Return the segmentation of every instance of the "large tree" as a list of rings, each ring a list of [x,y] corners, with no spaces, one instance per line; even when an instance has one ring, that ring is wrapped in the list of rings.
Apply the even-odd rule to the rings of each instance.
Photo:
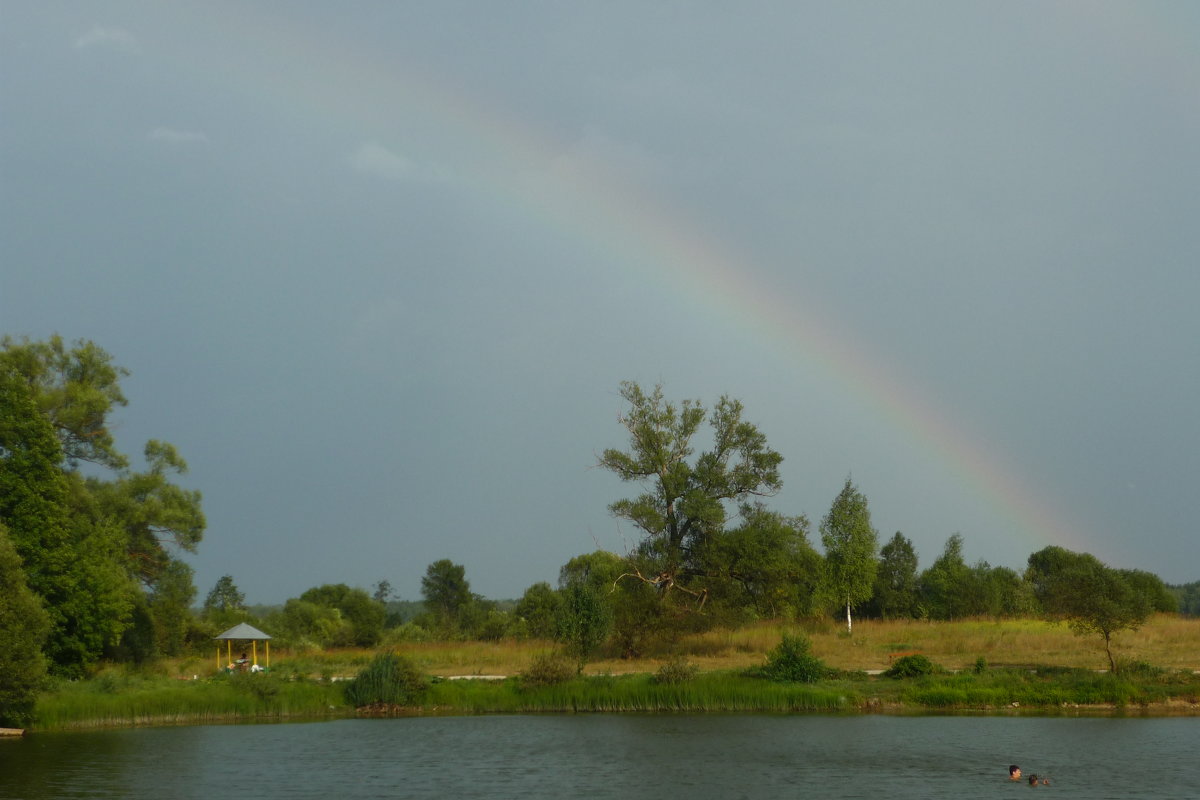
[[[820,526],[821,539],[825,550],[825,564],[826,588],[831,598],[844,606],[848,631],[852,631],[852,606],[871,598],[878,564],[878,534],[872,526],[866,497],[847,478],[843,488],[834,500],[829,512],[823,519]]]
[[[1137,630],[1154,610],[1155,597],[1147,594],[1144,582],[1137,579],[1130,581],[1127,575],[1105,565],[1090,554],[1073,552],[1052,545],[1029,556],[1026,574],[1045,613],[1051,618],[1064,620],[1077,635],[1101,635],[1110,669],[1116,671],[1117,665],[1111,648],[1112,636],[1123,630]]]
[[[629,408],[617,418],[629,434],[629,450],[605,449],[598,463],[624,480],[641,484],[644,490],[638,497],[613,502],[609,511],[635,525],[644,534],[638,548],[637,577],[654,585],[663,597],[676,585],[704,601],[705,590],[688,587],[694,577],[706,574],[700,556],[706,544],[725,527],[729,503],[741,502],[753,496],[773,496],[782,487],[778,469],[783,457],[767,445],[766,439],[756,426],[742,418],[743,404],[723,395],[709,413],[698,401],[685,400],[678,406],[665,400],[661,384],[648,394],[635,382],[622,382],[620,393]],[[706,418],[711,429],[711,447],[697,454],[694,440]]]
[[[99,658],[105,648],[116,644],[131,621],[134,587],[124,574],[120,551],[119,533],[111,521],[72,515],[72,492],[79,484],[62,470],[63,452],[50,420],[38,410],[35,389],[0,358],[0,522],[7,526],[14,548],[22,560],[28,586],[41,599],[52,623],[45,650],[55,670],[75,677]]]
[[[0,446],[0,477],[20,490],[0,500],[0,519],[7,522],[33,589],[43,598],[53,626],[46,648],[57,668],[70,672],[88,664],[119,639],[139,615],[151,641],[173,639],[180,620],[176,602],[164,602],[168,594],[177,600],[186,595],[190,574],[175,557],[178,551],[194,551],[205,526],[198,493],[175,486],[171,476],[186,473],[186,464],[171,445],[153,440],[145,445],[146,472],[131,470],[128,458],[117,449],[108,419],[114,408],[127,404],[118,382],[128,371],[114,364],[108,353],[88,340],[67,345],[57,336],[43,342],[3,337],[0,348],[0,434],[9,444]],[[89,465],[86,473],[78,468],[83,461]]]

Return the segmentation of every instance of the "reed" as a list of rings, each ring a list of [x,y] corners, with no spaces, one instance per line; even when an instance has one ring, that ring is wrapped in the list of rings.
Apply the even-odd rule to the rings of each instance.
[[[308,681],[283,681],[264,675],[247,675],[221,679],[183,681],[167,678],[156,679],[140,677],[62,683],[40,697],[35,708],[36,730],[244,720],[257,720],[323,716],[346,712],[339,687]]]
[[[551,686],[526,687],[517,681],[444,681],[431,687],[427,702],[429,707],[471,713],[510,713],[693,712],[830,712],[852,710],[863,702],[856,692],[844,686],[818,686],[781,684],[734,673],[707,673],[684,683],[664,683],[649,675],[602,676],[580,678]]]

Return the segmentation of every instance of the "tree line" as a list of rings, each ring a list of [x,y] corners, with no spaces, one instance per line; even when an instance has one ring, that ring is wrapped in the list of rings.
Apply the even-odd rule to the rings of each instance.
[[[561,568],[556,587],[540,581],[509,605],[486,600],[471,592],[463,566],[444,559],[430,565],[422,582],[422,603],[403,619],[393,614],[370,628],[383,640],[526,637],[556,638],[580,657],[606,642],[615,653],[635,657],[683,633],[765,619],[841,616],[851,632],[854,618],[951,620],[980,617],[1046,616],[1067,621],[1076,631],[1101,635],[1106,648],[1117,631],[1138,627],[1150,613],[1178,611],[1183,594],[1145,571],[1109,568],[1090,555],[1052,546],[1030,555],[1024,571],[965,560],[963,536],[953,533],[932,563],[921,571],[913,542],[899,531],[880,547],[866,496],[848,478],[817,527],[822,551],[813,546],[810,521],[803,515],[790,516],[767,508],[762,499],[779,493],[781,455],[770,448],[760,430],[743,418],[743,405],[725,396],[709,411],[696,401],[671,404],[659,386],[648,392],[627,382],[621,392],[629,407],[618,419],[629,435],[628,448],[603,450],[600,464],[641,489],[636,496],[615,501],[609,511],[637,527],[642,536],[628,554],[599,551],[575,557]],[[317,588],[289,602],[268,621],[296,641],[320,640],[318,615],[301,604]],[[707,420],[709,448],[700,450],[699,434]]]
[[[841,616],[850,630],[855,617],[952,619],[1040,614],[1061,618],[1108,643],[1113,633],[1136,626],[1153,611],[1197,610],[1200,583],[1168,588],[1152,573],[1110,568],[1089,555],[1051,547],[1030,556],[1024,572],[964,560],[962,537],[955,533],[932,564],[922,572],[911,540],[898,532],[881,547],[866,497],[849,478],[816,528],[822,549],[814,547],[809,518],[771,510],[764,501],[781,491],[780,456],[735,401],[724,396],[709,410],[693,399],[671,404],[659,385],[647,392],[631,381],[620,386],[627,407],[617,419],[629,437],[627,447],[604,449],[598,463],[638,489],[634,496],[612,502],[610,513],[636,528],[640,537],[628,553],[583,553],[562,566],[556,585],[538,581],[514,601],[492,601],[471,592],[463,566],[444,558],[429,565],[421,583],[422,601],[400,602],[384,580],[371,591],[338,583],[319,586],[255,615],[228,574],[216,583],[198,610],[192,570],[182,557],[199,546],[206,526],[199,493],[176,484],[188,466],[175,447],[160,439],[145,442],[139,467],[118,449],[111,431],[111,413],[128,404],[119,383],[128,373],[92,341],[65,342],[56,336],[44,341],[0,339],[0,694],[0,721],[20,719],[47,673],[70,678],[87,675],[100,661],[137,662],[209,648],[213,635],[240,621],[253,621],[291,647],[370,646],[418,639],[532,637],[556,639],[582,663],[601,645],[627,657],[641,654],[684,633],[766,619]]]

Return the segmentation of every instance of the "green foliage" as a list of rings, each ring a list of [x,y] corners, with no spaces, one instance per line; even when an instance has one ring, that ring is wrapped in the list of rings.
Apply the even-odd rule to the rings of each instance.
[[[36,400],[36,412],[50,422],[60,443],[61,452],[70,465],[84,461],[118,470],[127,466],[127,458],[117,451],[106,420],[114,406],[125,406],[127,402],[120,389],[119,380],[129,374],[127,370],[113,364],[110,355],[91,341],[79,340],[69,350],[61,337],[55,334],[48,341],[38,342],[5,336],[0,342],[0,368],[21,376]]]
[[[925,675],[929,675],[939,671],[938,667],[926,656],[919,654],[900,657],[882,674],[886,677],[893,678],[910,678]]]
[[[918,557],[911,541],[898,530],[890,541],[881,547],[879,564],[875,579],[869,612],[884,619],[900,619],[916,617],[919,597],[917,575]]]
[[[394,706],[410,706],[419,704],[430,685],[425,676],[419,672],[410,660],[398,654],[381,654],[373,659],[354,679],[345,685],[344,695],[348,703],[357,708],[379,704]]]
[[[382,604],[376,601],[362,589],[349,587],[345,584],[327,584],[309,589],[300,595],[299,601],[337,610],[347,626],[339,628],[331,644],[343,646],[372,647],[380,641],[387,612]]]
[[[644,654],[657,642],[668,635],[672,622],[678,620],[680,615],[668,616],[658,594],[651,584],[629,577],[619,581],[606,596],[612,615],[611,636],[622,657],[633,658]]]
[[[967,586],[970,580],[970,570],[963,559],[963,537],[956,533],[949,537],[942,553],[920,577],[920,588],[922,605],[929,618],[939,620],[950,620],[962,618],[970,614]]]
[[[609,551],[598,550],[591,553],[580,555],[572,558],[561,568],[558,583],[560,590],[575,585],[586,585],[602,595],[609,592],[617,580],[628,568],[627,560]]]
[[[148,469],[142,473],[124,469],[110,482],[92,476],[85,481],[85,490],[91,497],[91,513],[116,521],[123,532],[130,575],[152,588],[172,560],[166,542],[181,550],[194,553],[207,523],[201,508],[201,493],[184,489],[172,482],[174,477],[185,475],[189,468],[174,446],[157,440],[146,442],[143,453]]]
[[[1200,616],[1200,581],[1195,581],[1187,584],[1167,586],[1167,590],[1175,597],[1179,613],[1185,616]]]
[[[980,616],[1003,617],[1030,613],[1034,604],[1029,587],[1014,570],[1004,567],[992,567],[984,560],[969,568],[963,558],[963,541],[961,535],[955,533],[948,540],[941,556],[921,575],[919,583],[922,609],[930,619],[951,620]]]
[[[768,653],[766,666],[761,670],[765,676],[772,680],[784,682],[814,683],[830,675],[830,670],[823,662],[811,653],[811,641],[802,634],[783,634],[780,644]]]
[[[1142,595],[1150,606],[1151,612],[1164,613],[1176,613],[1180,610],[1178,598],[1172,593],[1158,576],[1142,570],[1130,569],[1123,569],[1118,571],[1135,593]]]
[[[19,727],[28,722],[37,694],[46,676],[46,661],[41,651],[50,627],[49,619],[36,595],[27,586],[20,559],[8,536],[5,526],[0,522],[0,603],[0,727]]]
[[[55,673],[79,677],[103,655],[144,659],[165,645],[173,650],[179,641],[187,575],[174,568],[167,544],[193,551],[205,527],[198,493],[173,485],[171,476],[186,473],[186,464],[171,445],[151,439],[144,448],[148,470],[136,473],[116,447],[107,420],[113,408],[127,404],[118,382],[128,372],[112,363],[110,355],[90,341],[79,341],[68,347],[57,335],[44,343],[6,337],[0,341],[0,518],[8,527],[15,547],[22,558],[29,587],[41,598],[52,625],[45,647]],[[93,465],[86,477],[77,468],[81,461]],[[159,581],[171,583],[159,592]]]
[[[192,579],[193,571],[189,565],[176,559],[172,559],[155,585],[149,597],[151,615],[155,623],[157,650],[168,657],[182,654],[186,646],[188,633],[194,620],[190,608],[197,592]]]
[[[537,687],[557,685],[573,679],[579,674],[578,665],[571,659],[561,654],[553,653],[543,653],[535,657],[528,668],[519,675],[521,685],[525,687]]]
[[[822,559],[808,541],[809,522],[805,516],[788,517],[755,503],[742,505],[740,509],[742,524],[730,530],[714,534],[699,557],[707,575],[721,580],[710,580],[713,604],[728,608],[748,608],[759,618],[797,617],[816,611],[815,599],[821,579]]]
[[[427,611],[437,617],[441,623],[454,628],[458,627],[462,616],[474,599],[465,576],[465,568],[446,559],[441,559],[430,564],[421,582],[421,591]]]
[[[986,672],[988,668],[988,663],[985,657],[979,656],[976,660],[973,666],[973,672],[978,675]]]
[[[843,488],[834,500],[829,512],[823,519],[820,526],[821,537],[825,552],[825,588],[832,599],[845,607],[847,630],[852,628],[851,611],[853,606],[870,599],[873,591],[878,564],[878,534],[872,526],[867,499],[847,478]]]
[[[563,590],[563,598],[557,621],[557,639],[562,642],[568,654],[575,658],[580,671],[607,636],[612,622],[611,611],[596,590],[586,585],[573,585]]]
[[[525,622],[524,632],[526,636],[537,638],[552,638],[557,634],[558,618],[562,604],[562,596],[551,588],[547,582],[539,582],[530,586],[518,602],[514,614]]]
[[[97,660],[106,647],[115,644],[129,623],[134,587],[125,576],[118,531],[109,521],[71,515],[71,492],[81,485],[77,477],[62,472],[62,452],[50,420],[37,412],[36,399],[20,376],[5,369],[5,360],[0,358],[0,521],[6,524],[15,549],[23,561],[28,587],[41,598],[52,624],[45,648],[55,672],[78,676]]]
[[[235,584],[231,575],[226,574],[221,576],[216,582],[206,597],[203,610],[207,616],[215,612],[245,611],[245,597]]]
[[[650,563],[646,576],[660,576],[663,590],[703,571],[692,557],[702,551],[710,538],[723,531],[726,519],[725,501],[739,501],[750,495],[773,495],[782,487],[778,469],[783,457],[767,446],[765,437],[754,425],[742,419],[742,403],[722,396],[709,414],[697,401],[686,400],[678,407],[666,401],[660,385],[647,395],[636,382],[622,382],[621,395],[630,408],[618,418],[629,434],[630,450],[605,449],[599,463],[625,481],[640,483],[646,491],[634,499],[620,500],[610,505],[611,513],[634,524],[644,535],[638,554]],[[707,416],[712,429],[713,447],[690,460],[695,448],[692,441]]]
[[[1137,630],[1153,610],[1154,597],[1146,594],[1147,582],[1136,577],[1132,582],[1123,572],[1107,567],[1092,555],[1076,553],[1052,546],[1030,555],[1027,575],[1046,614],[1052,618],[1064,619],[1075,633],[1080,635],[1099,634],[1103,640],[1110,670],[1117,671],[1117,665],[1111,650],[1111,637],[1121,630]]]
[[[279,646],[289,646],[301,649],[316,649],[349,644],[353,637],[352,626],[337,608],[295,598],[288,599],[282,609],[268,616],[266,622],[276,637]]]
[[[675,656],[660,666],[655,675],[655,682],[663,684],[675,685],[688,683],[696,679],[699,673],[699,667],[691,662],[684,656]]]

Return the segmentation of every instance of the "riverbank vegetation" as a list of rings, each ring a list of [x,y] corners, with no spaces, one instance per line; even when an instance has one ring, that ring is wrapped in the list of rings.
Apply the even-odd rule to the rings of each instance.
[[[36,704],[34,730],[107,726],[326,718],[358,714],[601,712],[616,711],[866,712],[1103,713],[1200,714],[1200,678],[1190,666],[1200,634],[1200,620],[1161,615],[1150,620],[1127,642],[1120,672],[1099,671],[1084,665],[1095,662],[1095,645],[1043,620],[968,621],[940,623],[862,621],[850,638],[832,621],[803,630],[774,622],[683,637],[671,647],[638,659],[605,658],[590,663],[580,675],[573,659],[550,640],[416,643],[382,650],[351,648],[305,653],[280,652],[268,673],[228,673],[197,657],[159,661],[153,666],[108,666],[86,681],[57,680]],[[909,658],[925,658],[932,667],[901,679],[883,673]],[[771,670],[772,655],[802,661],[803,670]]]
[[[625,448],[604,449],[597,464],[637,488],[608,507],[637,534],[627,553],[580,553],[561,567],[556,584],[539,580],[513,601],[488,600],[471,591],[464,566],[443,558],[428,565],[421,581],[421,601],[399,602],[385,579],[369,590],[336,582],[313,587],[279,605],[249,609],[231,574],[220,577],[199,606],[186,555],[199,547],[206,525],[199,492],[179,485],[188,465],[173,446],[157,439],[144,444],[140,467],[117,447],[108,417],[127,402],[119,383],[128,373],[93,342],[0,338],[0,635],[0,726],[60,726],[82,721],[256,718],[346,712],[348,701],[332,688],[367,667],[379,653],[401,653],[422,676],[501,675],[516,683],[527,702],[503,698],[502,687],[460,689],[433,682],[420,706],[453,707],[453,692],[496,693],[495,706],[538,710],[613,691],[644,699],[612,701],[620,707],[653,707],[679,691],[719,709],[737,703],[823,707],[831,695],[850,708],[872,695],[856,676],[890,667],[896,658],[919,654],[948,672],[911,679],[959,681],[979,664],[1021,676],[1050,668],[1083,671],[1099,667],[1141,685],[1195,668],[1196,629],[1178,613],[1194,608],[1197,584],[1171,588],[1146,571],[1108,566],[1091,555],[1049,546],[1029,555],[1023,570],[966,560],[963,536],[951,535],[942,552],[922,571],[912,541],[899,531],[881,546],[866,496],[849,478],[818,524],[819,550],[807,515],[781,513],[765,503],[781,491],[780,455],[735,400],[724,396],[708,409],[693,399],[672,404],[660,388],[623,383]],[[224,674],[212,638],[242,622],[268,633],[276,659],[266,675]],[[752,677],[779,647],[802,659],[775,674],[804,684],[788,689]],[[889,688],[888,704],[936,707],[931,696],[974,698],[978,691],[951,682],[920,701]],[[556,680],[528,680],[535,663]],[[660,673],[667,663],[676,666],[673,681]],[[1089,688],[1077,696],[1118,696]],[[578,700],[589,708],[608,700]]]

